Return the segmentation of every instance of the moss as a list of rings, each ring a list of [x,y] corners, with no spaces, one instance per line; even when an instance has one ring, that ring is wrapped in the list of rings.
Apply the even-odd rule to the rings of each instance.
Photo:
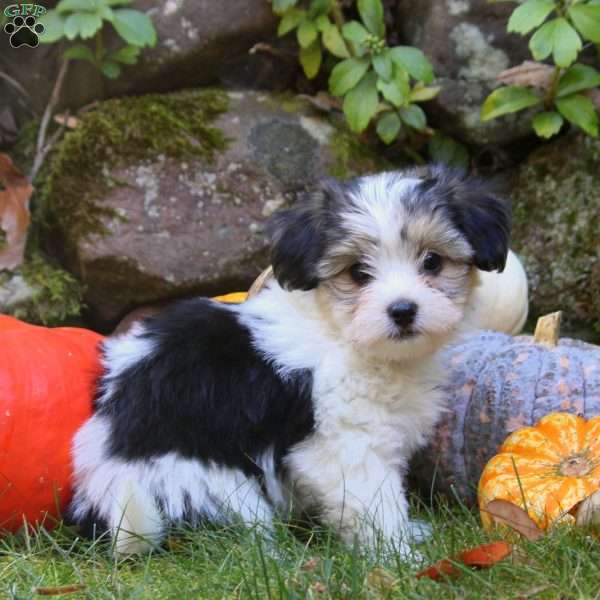
[[[105,217],[115,217],[115,213],[97,202],[110,187],[122,183],[109,176],[110,169],[116,166],[121,167],[162,154],[173,158],[200,157],[211,162],[216,151],[224,149],[227,143],[222,131],[211,125],[216,117],[228,109],[227,94],[214,90],[193,90],[161,95],[150,95],[109,100],[101,103],[94,109],[83,115],[76,129],[66,134],[54,152],[45,175],[40,201],[41,216],[46,223],[65,232],[69,240],[73,241],[89,234],[105,232],[101,221]]]
[[[28,322],[50,326],[63,324],[79,317],[82,309],[83,290],[81,284],[70,274],[61,268],[51,263],[40,254],[36,253],[26,259],[18,271],[33,291],[32,296],[26,301],[15,306],[12,311],[12,315]]]
[[[329,172],[331,176],[341,179],[348,179],[355,175],[384,169],[389,166],[383,158],[375,155],[372,146],[363,142],[357,135],[347,130],[341,129],[337,129],[333,135],[330,142],[332,153],[335,157],[335,161],[329,168]]]

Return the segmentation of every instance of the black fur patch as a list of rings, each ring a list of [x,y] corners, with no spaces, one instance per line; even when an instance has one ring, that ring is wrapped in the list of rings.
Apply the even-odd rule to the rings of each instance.
[[[240,323],[234,310],[207,299],[193,299],[180,302],[161,314],[145,321],[143,336],[151,342],[154,349],[150,356],[140,360],[110,381],[114,393],[96,409],[111,420],[110,454],[128,460],[147,459],[175,451],[182,457],[214,462],[219,465],[240,469],[247,475],[261,477],[262,472],[254,460],[264,451],[272,447],[279,462],[291,446],[305,437],[313,429],[312,393],[312,374],[308,371],[298,371],[285,382],[253,347],[250,331]]]
[[[468,177],[464,172],[443,167],[431,167],[424,181],[419,187],[419,191],[428,202],[435,207],[443,207],[456,228],[462,232],[473,249],[473,263],[477,268],[487,271],[496,270],[500,272],[504,270],[509,247],[511,211],[508,203],[499,196],[494,188],[489,182],[473,177]]]

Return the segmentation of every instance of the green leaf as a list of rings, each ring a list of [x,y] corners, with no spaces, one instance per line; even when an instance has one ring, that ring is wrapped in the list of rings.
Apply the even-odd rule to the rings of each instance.
[[[553,112],[543,112],[539,113],[533,118],[532,125],[537,135],[540,137],[548,139],[558,133],[564,121],[562,116],[556,112],[552,111]]]
[[[277,33],[280,38],[296,28],[305,17],[306,13],[305,11],[296,8],[292,8],[283,15],[279,24]]]
[[[362,79],[369,67],[369,61],[366,59],[349,58],[337,64],[332,71],[329,80],[329,87],[332,94],[336,96],[341,96],[357,85],[360,80]]]
[[[432,99],[438,95],[441,90],[441,86],[425,86],[418,84],[411,90],[409,98],[410,102],[423,102],[428,101]]]
[[[393,61],[407,71],[413,79],[427,84],[433,82],[434,76],[433,67],[422,51],[416,48],[405,46],[398,46],[390,49],[390,55]]]
[[[318,74],[321,65],[322,55],[321,47],[318,41],[315,41],[312,45],[306,48],[300,48],[299,59],[307,78],[312,79]]]
[[[121,72],[121,68],[119,64],[111,61],[104,61],[101,66],[101,71],[104,75],[106,77],[110,79],[114,79],[118,78]]]
[[[110,59],[116,62],[128,65],[132,65],[136,63],[138,59],[140,51],[140,48],[137,46],[128,45],[123,47],[115,52],[110,54]]]
[[[578,54],[582,47],[581,38],[565,18],[558,18],[545,23],[532,37],[529,44],[530,49],[533,55],[536,60],[545,60],[552,52],[555,65],[565,68],[574,62]]]
[[[551,12],[557,7],[553,0],[529,0],[516,8],[510,16],[507,27],[507,31],[522,34],[526,34],[543,23]]]
[[[401,120],[410,127],[419,131],[423,130],[426,127],[427,119],[425,114],[421,107],[415,104],[400,108],[399,113]]]
[[[590,66],[579,64],[575,64],[566,71],[560,78],[557,89],[557,97],[563,97],[579,91],[594,88],[600,86],[600,73]]]
[[[600,43],[600,5],[596,4],[575,4],[568,9],[568,15],[573,22],[576,28],[582,35],[585,38],[596,43]]]
[[[519,86],[507,86],[496,89],[487,97],[482,106],[481,111],[481,121],[487,121],[506,114],[513,113],[537,104],[541,102],[542,98],[531,89]]]
[[[103,2],[109,6],[116,6],[127,5],[131,4],[134,0],[102,0]]]
[[[588,97],[578,94],[562,98],[556,99],[555,103],[560,113],[569,121],[580,128],[593,137],[598,137],[598,115],[592,102]]]
[[[322,15],[326,15],[330,11],[331,7],[331,0],[312,0],[308,12],[308,16],[310,20],[314,21],[318,16]]]
[[[359,13],[364,24],[371,33],[379,38],[383,38],[385,35],[385,28],[383,14],[383,9],[381,0],[358,0],[357,4]]]
[[[370,33],[365,29],[363,25],[356,21],[351,21],[344,24],[342,28],[342,34],[345,39],[349,41],[354,43],[361,44],[366,40]]]
[[[285,13],[289,9],[297,4],[297,0],[273,0],[273,10],[276,14],[281,15]]]
[[[66,19],[64,25],[64,32],[67,39],[72,40],[79,36],[82,39],[88,39],[93,37],[102,27],[102,19],[97,13],[71,13]]]
[[[451,167],[468,168],[469,164],[469,154],[467,148],[452,138],[437,132],[430,139],[428,143],[428,152],[431,160],[436,163],[444,164]]]
[[[98,7],[97,3],[93,0],[61,0],[56,6],[56,10],[58,13],[75,12],[90,12],[94,13],[97,11]]]
[[[128,44],[141,47],[147,46],[152,47],[156,45],[156,31],[151,19],[144,13],[137,10],[129,9],[116,9],[114,13],[113,25],[118,33]]]
[[[300,23],[297,32],[297,39],[299,44],[302,48],[306,48],[310,46],[317,39],[318,33],[316,26],[312,22],[306,19]]]
[[[39,38],[41,43],[52,43],[60,39],[64,36],[64,19],[54,10],[50,10],[39,19],[39,22],[43,24],[45,29]]]
[[[384,143],[389,145],[397,138],[402,126],[400,119],[395,112],[387,112],[379,118],[376,129],[378,136]]]
[[[390,81],[386,81],[380,78],[377,81],[377,88],[382,94],[386,100],[396,107],[399,107],[407,103],[410,92],[409,78],[407,72],[395,66],[393,70],[393,76]]]
[[[89,47],[82,44],[77,44],[67,49],[63,54],[63,57],[67,59],[85,60],[94,64],[96,63],[96,58],[94,54]]]
[[[384,50],[383,52],[372,57],[372,63],[375,71],[379,77],[386,81],[388,81],[392,78],[394,70],[394,66],[390,56],[388,50]]]
[[[332,23],[327,15],[319,15],[314,21],[315,25],[320,32],[324,32],[332,26]]]
[[[335,25],[331,24],[322,34],[322,38],[323,44],[331,54],[339,58],[350,58],[350,54],[346,45],[338,29]]]
[[[352,89],[345,95],[343,106],[343,110],[352,131],[359,133],[365,130],[370,121],[377,111],[379,100],[376,84],[376,73],[370,72]]]

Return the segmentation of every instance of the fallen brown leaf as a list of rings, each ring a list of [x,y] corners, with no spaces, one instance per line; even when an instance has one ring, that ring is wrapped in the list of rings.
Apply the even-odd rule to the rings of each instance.
[[[367,582],[368,586],[380,591],[390,592],[394,590],[398,582],[397,578],[391,573],[382,567],[376,567],[370,571],[367,576]]]
[[[316,570],[320,563],[320,559],[317,557],[313,557],[301,565],[300,570],[307,572],[311,572]]]
[[[576,525],[581,526],[600,525],[600,489],[593,494],[589,496],[577,505],[575,514],[576,520]]]
[[[35,589],[35,593],[39,595],[51,596],[58,595],[74,593],[80,591],[84,590],[86,586],[82,584],[74,584],[70,585],[48,587],[39,587]]]
[[[342,110],[342,104],[340,100],[323,91],[321,91],[313,96],[304,94],[300,94],[299,97],[304,99],[317,109],[321,111],[329,113],[333,110]]]
[[[497,541],[460,552],[456,557],[443,559],[416,574],[417,579],[428,578],[437,581],[446,577],[454,577],[459,575],[461,571],[456,564],[461,564],[475,568],[489,568],[507,557],[512,551],[512,546],[504,541]]]
[[[506,85],[512,85],[531,86],[546,90],[550,88],[554,74],[554,68],[545,64],[533,61],[526,60],[522,64],[503,71],[496,77],[496,80]]]
[[[508,526],[522,535],[527,539],[533,541],[542,537],[544,533],[522,508],[505,500],[498,499],[492,501],[487,504],[484,510],[492,517],[494,521]]]
[[[33,188],[25,176],[16,168],[8,155],[0,152],[0,182],[5,188],[0,190],[0,235],[0,251],[0,269],[14,269],[22,262],[30,219],[29,208],[29,201]]]

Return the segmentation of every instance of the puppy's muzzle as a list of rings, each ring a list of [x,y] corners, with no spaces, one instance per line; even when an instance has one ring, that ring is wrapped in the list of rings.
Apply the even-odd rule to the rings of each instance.
[[[403,300],[399,300],[389,305],[387,311],[389,316],[399,329],[404,330],[408,329],[413,323],[417,314],[418,308],[417,304],[409,300]]]

